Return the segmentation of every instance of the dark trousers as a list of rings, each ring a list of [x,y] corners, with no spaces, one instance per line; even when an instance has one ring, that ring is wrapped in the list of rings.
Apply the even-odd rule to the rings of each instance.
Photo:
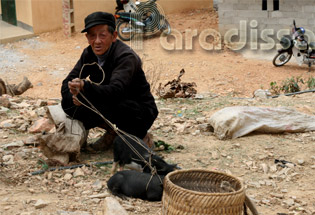
[[[143,139],[147,133],[148,130],[152,125],[155,119],[149,112],[148,110],[138,103],[134,101],[129,100],[125,100],[116,105],[111,106],[105,105],[94,105],[103,116],[112,123],[116,125],[120,129],[128,133],[136,136]],[[101,125],[106,122],[100,116],[91,110],[82,105],[80,106],[73,106],[72,108],[64,109],[65,113],[71,117],[80,121],[83,122],[86,129],[90,129],[96,127],[105,127]]]

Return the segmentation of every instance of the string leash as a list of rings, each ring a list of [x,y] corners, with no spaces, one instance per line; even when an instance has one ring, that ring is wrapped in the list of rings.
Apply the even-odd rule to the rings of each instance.
[[[149,181],[147,184],[146,189],[148,189],[148,187],[152,179],[155,174],[157,175],[161,183],[163,183],[160,177],[157,173],[157,172],[156,168],[153,168],[151,164],[152,164],[152,152],[143,145],[138,138],[133,135],[129,134],[126,132],[120,129],[114,124],[104,117],[100,111],[89,101],[79,89],[77,89],[78,93],[90,106],[87,105],[81,101],[75,95],[75,98],[80,104],[99,115],[105,122],[127,145],[142,161],[145,165],[144,167],[147,166],[149,167],[151,172],[151,176]],[[128,137],[146,150],[149,154],[149,162],[125,139],[123,135],[127,136]],[[79,74],[79,79],[81,79],[82,72],[85,66],[97,65],[100,70],[102,71],[103,75],[102,81],[98,83],[92,82],[91,80],[89,81],[93,84],[100,85],[105,79],[105,73],[103,69],[97,62],[92,62],[94,63],[83,64]]]

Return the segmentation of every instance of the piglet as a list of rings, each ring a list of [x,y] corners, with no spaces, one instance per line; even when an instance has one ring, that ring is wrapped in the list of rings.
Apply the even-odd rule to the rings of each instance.
[[[114,149],[114,163],[111,171],[112,175],[116,172],[119,163],[120,170],[123,170],[125,166],[130,169],[151,173],[151,170],[139,156],[124,142],[123,138],[130,143],[130,144],[148,163],[151,159],[151,165],[156,168],[158,175],[165,175],[179,167],[175,164],[169,164],[165,162],[162,158],[154,154],[154,152],[140,139],[134,136],[130,137],[131,136],[122,135],[122,138],[117,136],[113,141]]]
[[[140,172],[133,170],[123,170],[125,171],[120,171],[115,174],[108,180],[107,184],[108,188],[112,193],[112,194],[124,199],[127,197],[139,198],[144,200],[155,201],[161,201],[162,196],[163,192],[163,184],[164,176],[160,176],[156,175],[152,176],[150,173],[146,173]]]

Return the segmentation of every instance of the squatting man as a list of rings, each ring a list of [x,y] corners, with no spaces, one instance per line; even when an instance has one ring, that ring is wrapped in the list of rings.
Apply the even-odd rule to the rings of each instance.
[[[136,136],[142,139],[146,137],[148,129],[151,127],[158,114],[158,111],[153,97],[150,91],[150,86],[146,79],[139,56],[128,46],[124,43],[117,39],[117,35],[115,19],[112,14],[104,12],[94,12],[85,18],[85,27],[81,33],[85,33],[89,46],[84,49],[80,58],[72,70],[64,80],[62,84],[61,95],[62,93],[62,107],[67,115],[82,122],[87,130],[96,127],[104,128],[106,131],[104,135],[94,143],[90,145],[94,150],[106,150],[111,144],[115,136],[115,132],[108,125],[100,115],[91,110],[89,102],[107,119],[114,124],[120,129],[128,133]]]

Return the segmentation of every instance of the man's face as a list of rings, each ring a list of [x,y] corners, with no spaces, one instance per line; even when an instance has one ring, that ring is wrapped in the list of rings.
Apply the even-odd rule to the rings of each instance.
[[[110,47],[113,41],[114,42],[115,42],[117,37],[117,32],[115,31],[112,35],[108,30],[108,26],[106,25],[96,25],[88,30],[86,35],[88,42],[91,46],[93,51],[96,55],[103,55]]]

